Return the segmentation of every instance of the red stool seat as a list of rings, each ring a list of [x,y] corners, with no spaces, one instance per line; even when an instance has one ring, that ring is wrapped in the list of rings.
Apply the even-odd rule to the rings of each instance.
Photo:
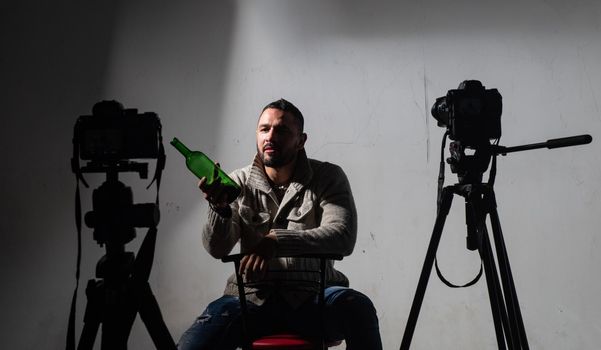
[[[316,345],[308,340],[293,334],[278,334],[263,337],[258,339],[253,342],[253,349],[259,349],[282,350],[286,349],[307,350],[312,350],[316,349]],[[336,341],[332,342],[327,342],[327,347],[339,345],[343,342],[341,341]]]

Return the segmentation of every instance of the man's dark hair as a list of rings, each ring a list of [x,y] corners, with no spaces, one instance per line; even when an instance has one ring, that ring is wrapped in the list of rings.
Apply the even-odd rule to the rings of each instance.
[[[264,107],[261,113],[263,113],[266,109],[271,108],[277,109],[291,114],[297,121],[300,128],[300,132],[302,133],[304,128],[304,118],[302,114],[299,109],[290,102],[282,98],[270,103]]]

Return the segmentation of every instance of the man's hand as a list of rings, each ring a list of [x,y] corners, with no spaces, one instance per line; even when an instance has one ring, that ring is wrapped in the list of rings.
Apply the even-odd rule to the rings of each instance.
[[[213,177],[215,180],[212,184],[207,184],[207,180],[205,176],[201,178],[198,184],[199,189],[203,192],[205,198],[210,204],[219,209],[224,208],[228,206],[227,199],[227,194],[225,190],[225,186],[220,183],[218,176],[218,170],[220,166],[217,162],[214,171]]]
[[[241,259],[239,273],[246,275],[247,280],[255,280],[264,276],[267,269],[268,262],[275,254],[277,246],[277,236],[271,230],[269,234],[262,238],[256,246],[252,250],[250,254],[246,255]]]

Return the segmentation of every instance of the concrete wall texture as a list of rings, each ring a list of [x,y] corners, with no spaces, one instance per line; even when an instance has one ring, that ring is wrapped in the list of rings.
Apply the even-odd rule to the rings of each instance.
[[[130,108],[159,113],[168,157],[161,188],[161,219],[156,254],[150,282],[167,324],[176,340],[209,302],[219,296],[233,268],[211,258],[201,246],[200,231],[208,209],[182,159],[167,143],[174,136],[220,161],[226,171],[249,164],[255,152],[254,129],[261,107],[282,96],[294,102],[305,113],[308,155],[342,165],[350,179],[359,212],[359,236],[354,253],[337,266],[349,276],[353,287],[371,296],[378,310],[385,350],[399,347],[434,222],[440,143],[443,133],[429,113],[434,100],[466,79],[480,79],[487,88],[497,88],[503,96],[502,145],[511,146],[578,134],[601,136],[601,3],[591,0],[463,1],[129,1],[81,2],[64,0],[51,2],[29,1],[0,5],[0,105],[2,109],[0,205],[1,347],[15,349],[64,349],[69,305],[73,289],[77,246],[74,213],[75,180],[70,168],[73,126],[79,115],[89,114],[95,101],[115,98]],[[499,157],[496,190],[499,212],[530,344],[533,349],[596,349],[601,342],[601,282],[599,278],[601,145],[596,139],[591,145],[554,150],[536,150]],[[485,281],[467,289],[448,289],[432,275],[413,340],[413,349],[472,349],[497,348]],[[437,256],[446,276],[459,283],[469,281],[479,270],[478,255],[466,249],[463,199],[455,198]],[[92,240],[92,230],[83,228],[83,253],[77,328],[79,336],[86,301],[83,290],[104,250]],[[149,181],[128,173],[120,179],[133,188],[136,202],[154,201],[155,190],[144,190]],[[153,348],[150,338],[138,318],[128,344],[131,349]],[[88,175],[91,188],[81,190],[83,211],[90,211],[92,191],[104,181],[101,175]],[[145,233],[141,229],[127,250],[136,251]],[[457,179],[447,168],[447,185]]]

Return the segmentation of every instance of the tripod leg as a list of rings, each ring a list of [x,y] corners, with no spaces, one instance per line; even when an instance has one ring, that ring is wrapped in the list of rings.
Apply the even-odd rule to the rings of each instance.
[[[405,330],[400,348],[402,350],[408,350],[411,342],[427,286],[442,233],[447,215],[451,206],[453,197],[453,191],[451,187],[445,187],[442,191],[442,199],[440,209],[437,215],[433,231],[426,255],[419,281],[410,312],[408,321]]]
[[[112,288],[106,294],[107,299],[106,306],[105,317],[103,321],[101,350],[126,350],[129,336],[131,329],[137,310],[134,303],[130,302],[131,298],[129,291],[125,291]]]
[[[141,287],[138,294],[140,298],[139,312],[140,316],[146,327],[157,349],[158,350],[173,350],[177,348],[162,317],[159,306],[152,292],[148,283]]]
[[[511,270],[506,248],[503,237],[499,218],[494,199],[494,193],[491,193],[491,207],[490,212],[491,222],[499,264],[505,297],[507,301],[507,306],[512,327],[512,332],[518,340],[523,349],[529,349],[524,325],[521,313],[514,282]]]
[[[501,289],[498,277],[493,255],[489,240],[485,222],[486,218],[486,211],[481,211],[479,207],[481,203],[479,196],[476,200],[478,211],[474,209],[474,199],[466,200],[466,221],[468,234],[467,241],[467,248],[470,250],[478,250],[482,263],[485,268],[487,286],[497,341],[499,349],[505,349],[504,329],[509,329],[509,323],[504,303],[503,296],[500,292]],[[512,341],[509,341],[510,346]]]
[[[88,300],[84,317],[84,325],[78,346],[78,350],[89,350],[93,349],[98,330],[102,323],[101,349],[105,350],[124,350],[127,348],[128,328],[124,322],[124,313],[129,311],[131,314],[131,308],[123,304],[119,298],[115,298],[118,294],[107,290],[105,281],[90,280],[86,289]],[[107,305],[107,300],[111,295],[113,298]]]
[[[485,266],[485,273],[491,308],[494,323],[498,346],[499,349],[506,349],[506,346],[505,339],[511,350],[515,348],[513,339],[509,330],[509,323],[498,276],[493,254],[488,237],[485,231],[482,238],[482,245],[480,249],[480,254]]]
[[[96,280],[89,280],[86,289],[87,303],[84,318],[84,324],[78,345],[78,350],[92,350],[102,318],[102,310],[100,306],[103,301],[102,297],[104,293],[101,285]]]
[[[500,349],[506,349],[506,345],[504,335],[509,336],[503,330],[508,328],[508,323],[496,267],[486,227],[486,207],[483,202],[482,195],[479,189],[471,189],[465,194],[466,202],[466,221],[468,224],[468,233],[470,224],[473,232],[472,243],[477,246],[484,267],[486,280],[498,347]],[[508,337],[507,342],[512,350],[512,340]]]

